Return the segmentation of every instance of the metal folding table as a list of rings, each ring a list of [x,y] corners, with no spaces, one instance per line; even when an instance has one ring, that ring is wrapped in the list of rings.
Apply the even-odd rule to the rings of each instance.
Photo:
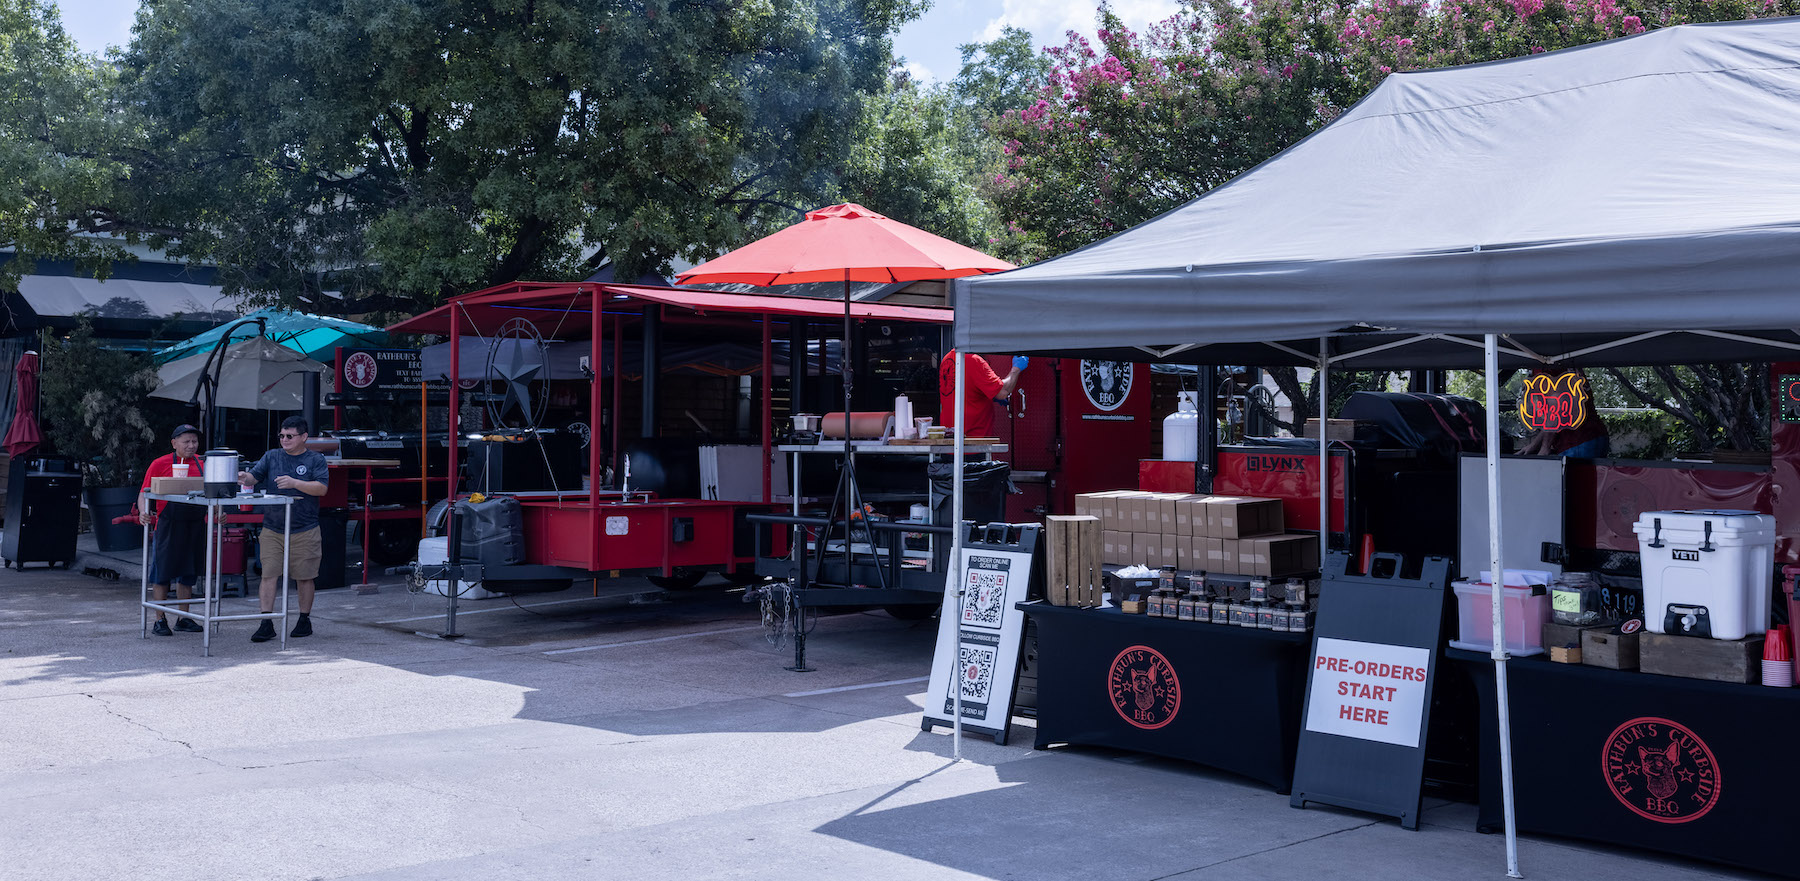
[[[284,650],[287,640],[285,622],[289,609],[290,579],[283,579],[279,612],[220,615],[220,563],[224,522],[221,509],[230,506],[291,506],[295,500],[291,495],[243,494],[221,498],[210,498],[195,494],[167,494],[147,493],[149,499],[166,503],[196,505],[206,508],[206,543],[201,596],[186,600],[172,598],[160,601],[151,599],[149,575],[151,567],[151,525],[146,520],[140,597],[143,637],[149,637],[149,611],[154,608],[169,614],[190,618],[202,623],[202,656],[209,656],[213,622],[231,620],[271,620],[283,623],[278,628]],[[288,518],[284,518],[284,534],[282,572],[288,572]],[[200,604],[201,612],[183,611],[179,606]]]

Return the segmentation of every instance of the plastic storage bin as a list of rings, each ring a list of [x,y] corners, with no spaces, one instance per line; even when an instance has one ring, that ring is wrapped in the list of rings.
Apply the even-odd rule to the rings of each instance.
[[[1770,617],[1775,517],[1744,510],[1681,510],[1643,512],[1634,526],[1640,547],[1646,628],[1652,632],[1735,640],[1766,631]]]
[[[442,564],[448,561],[448,537],[434,537],[421,540],[418,548],[417,561],[424,565]],[[458,598],[466,600],[476,600],[485,599],[502,595],[484,589],[479,582],[460,581],[458,585]],[[448,579],[433,579],[425,582],[422,592],[447,597],[449,584]]]
[[[1549,621],[1551,611],[1547,589],[1541,585],[1503,587],[1503,624],[1506,650],[1511,654],[1521,656],[1540,654],[1544,651],[1542,643],[1543,626]],[[1459,637],[1449,642],[1450,647],[1473,651],[1490,652],[1493,646],[1491,585],[1457,580],[1451,584],[1458,600]]]

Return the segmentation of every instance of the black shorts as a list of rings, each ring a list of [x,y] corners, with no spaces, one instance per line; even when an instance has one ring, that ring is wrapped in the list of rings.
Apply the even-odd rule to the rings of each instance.
[[[198,519],[181,519],[164,516],[159,518],[154,532],[150,583],[165,585],[175,583],[195,585],[203,573],[206,522]]]

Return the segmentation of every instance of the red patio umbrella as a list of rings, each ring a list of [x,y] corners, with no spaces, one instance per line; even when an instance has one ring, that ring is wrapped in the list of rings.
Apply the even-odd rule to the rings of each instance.
[[[844,281],[843,376],[845,424],[845,461],[828,522],[835,522],[837,509],[843,503],[846,564],[850,562],[855,544],[850,524],[861,517],[862,505],[856,486],[853,449],[850,439],[851,375],[848,345],[851,335],[851,282],[897,282],[951,278],[1010,270],[1014,265],[892,219],[852,202],[810,211],[805,220],[696,267],[676,277],[679,283],[744,283],[762,286],[840,280]],[[960,756],[961,692],[958,688],[954,721],[958,736],[954,749]],[[822,550],[833,526],[828,525],[819,542]],[[960,553],[960,532],[953,543],[953,557]],[[826,554],[821,551],[815,565],[822,569]]]
[[[1014,265],[892,219],[852,202],[810,211],[804,220],[678,275],[678,283],[744,283],[762,286],[841,280],[847,282],[893,282],[951,278],[1010,270]]]
[[[742,283],[764,286],[840,280],[844,281],[844,342],[848,346],[851,330],[851,282],[895,282],[953,278],[1015,269],[1012,264],[887,217],[855,203],[844,203],[808,212],[805,220],[688,270],[677,277],[678,283]],[[847,347],[843,357],[846,457],[850,457],[849,416],[852,409]]]
[[[2,444],[11,457],[21,456],[42,442],[43,438],[37,420],[39,356],[35,351],[28,351],[20,359],[15,368],[17,392],[17,404],[14,417]]]

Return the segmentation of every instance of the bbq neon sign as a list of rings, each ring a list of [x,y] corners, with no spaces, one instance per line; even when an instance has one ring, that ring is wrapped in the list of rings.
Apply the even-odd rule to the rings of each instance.
[[[1569,372],[1554,376],[1538,374],[1527,377],[1519,408],[1521,417],[1526,426],[1538,431],[1554,431],[1577,428],[1585,421],[1587,409],[1584,405],[1591,395],[1585,377],[1578,373]]]

